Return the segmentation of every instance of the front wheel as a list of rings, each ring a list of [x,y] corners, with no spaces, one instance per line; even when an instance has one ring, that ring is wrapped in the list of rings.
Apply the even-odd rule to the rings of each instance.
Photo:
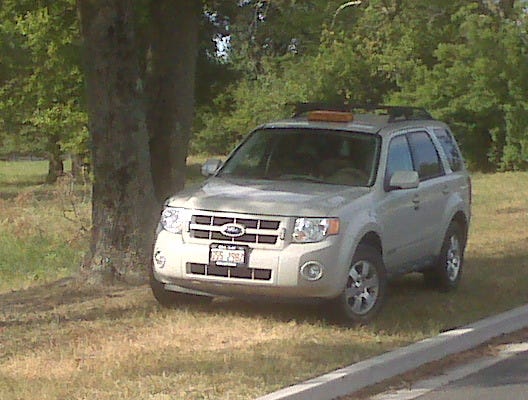
[[[387,278],[381,255],[377,249],[367,245],[359,245],[357,249],[347,276],[346,286],[341,294],[331,302],[331,310],[338,321],[347,324],[365,323],[371,320],[379,311],[384,303],[387,284]]]
[[[458,285],[462,276],[463,266],[463,260],[465,244],[465,238],[462,230],[457,222],[452,222],[448,228],[442,246],[440,254],[435,264],[431,269],[424,271],[424,278],[427,285],[438,289],[442,291],[449,291],[455,289]]]

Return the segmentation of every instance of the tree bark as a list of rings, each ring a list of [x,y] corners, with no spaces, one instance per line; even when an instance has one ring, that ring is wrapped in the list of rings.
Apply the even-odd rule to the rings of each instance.
[[[172,0],[150,0],[151,26],[150,69],[147,81],[148,104],[147,121],[150,138],[151,166],[155,192],[159,202],[164,200],[183,187],[185,181],[186,161],[194,114],[194,90],[196,66],[198,51],[198,33],[202,1]]]
[[[72,177],[76,183],[87,184],[90,180],[90,165],[87,160],[87,156],[83,154],[77,154],[73,153],[75,154],[71,154],[71,171]]]
[[[55,183],[59,177],[64,174],[64,164],[62,158],[62,151],[59,143],[59,139],[56,135],[49,138],[47,146],[47,155],[49,163],[48,172],[46,179],[46,183]]]
[[[134,31],[133,0],[79,0],[78,5],[81,21],[82,36],[84,41],[89,122],[92,147],[93,185],[91,251],[84,263],[84,270],[97,281],[104,279],[142,280],[147,276],[146,271],[157,213],[150,167],[150,161],[142,83],[140,78]]]
[[[511,19],[514,13],[515,0],[503,0],[499,2],[499,6],[501,10],[503,18]]]

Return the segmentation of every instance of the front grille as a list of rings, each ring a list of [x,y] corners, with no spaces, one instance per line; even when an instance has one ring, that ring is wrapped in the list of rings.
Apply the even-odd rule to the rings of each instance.
[[[229,242],[265,244],[273,245],[277,243],[280,234],[279,230],[280,224],[278,220],[241,217],[227,217],[223,216],[199,214],[192,216],[190,227],[190,234],[191,238]],[[222,226],[230,223],[245,226],[245,234],[238,237],[231,237],[224,235],[221,231]]]
[[[244,279],[250,280],[269,281],[271,278],[271,270],[265,269],[261,269],[233,267],[226,267],[212,266],[207,264],[191,263],[187,263],[187,273],[205,276],[209,276]]]

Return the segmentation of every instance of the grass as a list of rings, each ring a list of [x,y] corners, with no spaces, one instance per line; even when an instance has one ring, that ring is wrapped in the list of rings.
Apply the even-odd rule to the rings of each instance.
[[[0,161],[0,198],[11,198],[17,195],[26,188],[34,188],[39,185],[44,181],[46,175],[47,161],[26,161],[14,162]]]
[[[86,239],[79,230],[79,225],[62,216],[60,197],[66,197],[62,188],[41,186],[36,171],[18,175],[27,184],[17,191],[17,180],[4,171],[13,167],[0,165],[0,193],[10,193],[0,206],[0,264],[6,256],[11,257],[10,265],[28,264],[28,271],[0,288],[0,398],[4,400],[25,399],[249,399],[438,333],[525,303],[528,299],[528,173],[511,173],[475,176],[473,180],[474,193],[473,218],[467,255],[465,275],[458,291],[446,294],[426,290],[418,274],[405,277],[391,283],[387,305],[374,323],[368,326],[348,329],[328,324],[323,314],[313,307],[244,302],[239,300],[217,299],[208,307],[186,307],[172,310],[160,309],[146,287],[86,287],[76,281],[64,279],[54,283],[39,276],[36,282],[32,278],[43,254],[51,254],[45,270],[57,277],[64,277],[75,270]],[[11,273],[4,265],[0,271],[1,282]],[[30,246],[30,238],[41,237],[42,241]],[[21,286],[24,290],[10,291]],[[11,179],[11,186],[3,183]]]
[[[47,161],[20,161],[18,162],[0,162],[0,291],[18,289],[37,283],[44,283],[72,274],[78,267],[79,261],[86,246],[86,231],[89,224],[89,205],[85,189],[75,186],[66,178],[52,186],[44,184],[47,170]]]

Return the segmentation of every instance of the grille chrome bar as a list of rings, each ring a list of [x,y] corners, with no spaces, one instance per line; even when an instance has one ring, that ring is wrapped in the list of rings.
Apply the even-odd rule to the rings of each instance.
[[[280,225],[280,220],[264,218],[243,216],[230,216],[200,213],[193,215],[189,225],[190,237],[196,239],[213,240],[234,243],[236,242],[275,245],[281,236]],[[231,237],[227,236],[222,233],[222,227],[226,224],[230,223],[244,226],[245,230],[244,234],[238,237]]]

